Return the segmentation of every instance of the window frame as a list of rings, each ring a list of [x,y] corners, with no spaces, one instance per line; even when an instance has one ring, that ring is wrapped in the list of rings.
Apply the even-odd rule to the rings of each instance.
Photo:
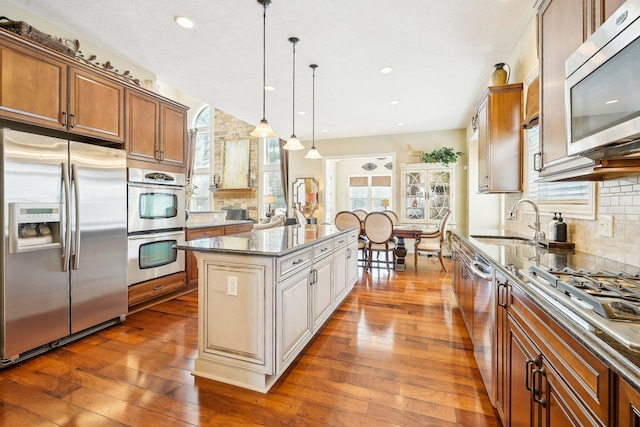
[[[539,125],[524,131],[525,143],[525,148],[527,153],[525,189],[529,197],[537,203],[541,213],[545,213],[552,214],[556,212],[562,212],[563,217],[580,219],[595,220],[596,216],[597,187],[595,182],[579,181],[586,186],[587,198],[585,201],[578,200],[572,200],[559,202],[554,200],[539,198],[533,191],[532,187],[537,186],[553,186],[559,188],[555,191],[561,191],[563,185],[573,189],[577,183],[573,181],[565,182],[549,182],[539,181],[539,176],[534,167],[535,158],[535,154],[541,152],[540,147],[540,132]],[[536,145],[532,147],[533,138],[537,138]]]
[[[282,183],[281,172],[281,161],[279,152],[278,154],[278,161],[273,163],[267,163],[267,157],[268,151],[267,149],[268,143],[277,141],[278,148],[280,144],[280,138],[268,138],[260,139],[259,148],[259,178],[258,211],[258,215],[262,218],[266,216],[266,205],[264,199],[268,190],[272,194],[276,195],[276,203],[271,205],[271,210],[280,209],[287,209],[286,202],[284,199],[284,194],[281,183],[279,192],[267,187],[270,181],[267,177],[268,174],[277,174],[279,178],[278,181]]]
[[[209,165],[206,167],[202,167],[196,168],[196,160],[194,156],[194,165],[192,173],[192,177],[199,176],[208,176],[208,184],[205,189],[199,187],[195,190],[198,195],[202,195],[205,191],[207,195],[208,205],[204,210],[196,210],[193,204],[195,197],[190,200],[189,207],[193,212],[202,211],[208,211],[212,210],[213,204],[213,194],[211,188],[213,173],[213,156],[214,150],[213,131],[213,108],[209,105],[203,105],[197,112],[194,117],[192,122],[193,128],[197,130],[196,138],[200,138],[204,135],[209,135]],[[197,127],[197,124],[204,111],[208,111],[209,117],[209,125]],[[197,139],[194,145],[194,152],[197,144]],[[200,198],[205,198],[201,196]]]
[[[351,183],[352,178],[366,178],[367,182],[367,201],[365,210],[368,212],[381,212],[385,210],[383,206],[381,206],[381,201],[385,199],[389,199],[390,205],[386,210],[394,210],[393,199],[393,173],[383,174],[363,175],[359,174],[347,175],[347,205],[352,210],[357,209],[352,205],[352,200],[356,199],[360,200],[364,198],[352,198],[350,189],[352,188]],[[373,196],[373,184],[374,178],[380,177],[388,177],[389,181],[389,186],[375,186],[377,187],[389,189],[389,195],[381,198]],[[377,207],[375,203],[376,199],[378,202]]]

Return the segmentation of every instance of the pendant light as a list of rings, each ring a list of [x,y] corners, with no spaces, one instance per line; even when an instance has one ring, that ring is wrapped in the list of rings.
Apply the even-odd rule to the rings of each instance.
[[[318,150],[315,147],[315,71],[318,66],[317,64],[312,64],[308,66],[313,70],[313,80],[312,103],[312,146],[308,153],[305,156],[306,159],[321,159],[322,157]]]
[[[295,37],[292,37],[287,40],[292,43],[293,47],[293,103],[293,118],[292,116],[293,129],[291,137],[283,147],[283,149],[288,150],[301,150],[305,148],[298,139],[295,134],[295,117],[296,113],[295,108],[295,59],[296,45],[299,41],[299,39]]]
[[[266,96],[266,20],[266,13],[267,7],[271,5],[271,0],[257,0],[263,7],[263,84],[262,88],[263,94],[263,118],[253,131],[249,133],[252,136],[262,138],[273,138],[277,136],[267,121],[266,116],[265,100]]]

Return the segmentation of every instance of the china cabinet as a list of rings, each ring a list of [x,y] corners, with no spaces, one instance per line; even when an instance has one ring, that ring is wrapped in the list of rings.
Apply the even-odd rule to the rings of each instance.
[[[454,211],[453,215],[455,216],[455,164],[448,167],[438,163],[408,163],[400,165],[401,185],[401,200],[399,216],[401,223],[415,223],[426,224],[430,226],[437,226],[445,214],[450,210]],[[452,217],[451,222],[456,222]]]

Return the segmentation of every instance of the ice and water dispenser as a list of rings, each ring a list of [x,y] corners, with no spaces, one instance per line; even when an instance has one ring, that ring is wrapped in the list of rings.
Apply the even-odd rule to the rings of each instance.
[[[62,227],[61,222],[63,205],[56,203],[9,203],[9,253],[13,254],[30,251],[43,250],[59,247],[62,247],[61,242],[61,237]]]

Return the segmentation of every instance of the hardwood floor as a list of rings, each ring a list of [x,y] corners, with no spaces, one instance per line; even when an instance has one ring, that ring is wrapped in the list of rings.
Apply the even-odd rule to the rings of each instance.
[[[420,259],[420,268],[416,273],[411,265],[405,273],[378,269],[361,276],[353,292],[268,394],[263,394],[192,376],[191,371],[197,351],[197,296],[195,292],[128,316],[125,322],[48,353],[0,371],[0,426],[247,426],[499,426],[473,357],[472,348],[451,289],[451,273],[441,273],[438,258]]]

